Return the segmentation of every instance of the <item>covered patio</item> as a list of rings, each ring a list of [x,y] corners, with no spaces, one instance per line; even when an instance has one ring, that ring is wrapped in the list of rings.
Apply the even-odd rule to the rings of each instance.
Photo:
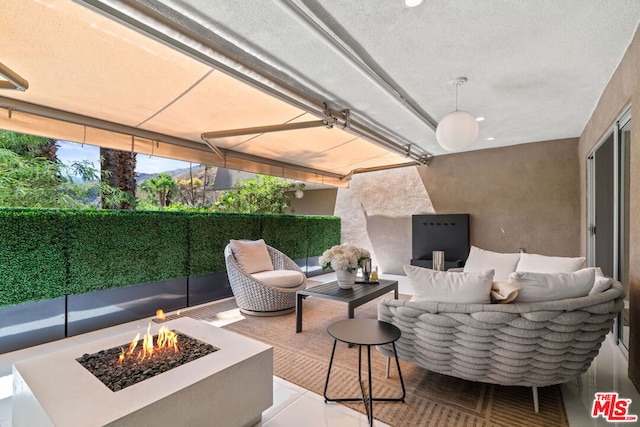
[[[253,2],[57,0],[43,1],[8,0],[0,6],[0,32],[7,40],[0,53],[0,128],[98,146],[289,178],[318,185],[295,203],[299,214],[330,213],[342,218],[342,241],[368,248],[385,277],[396,278],[410,292],[401,267],[410,261],[411,215],[431,213],[470,213],[472,245],[500,252],[525,251],[556,256],[585,256],[589,265],[611,264],[610,273],[628,288],[627,315],[608,338],[582,389],[571,383],[561,389],[570,425],[592,422],[589,412],[595,390],[614,391],[640,402],[635,384],[640,384],[637,330],[640,278],[640,159],[636,145],[640,138],[640,92],[640,3],[633,1],[504,2],[495,0],[477,1],[425,2],[413,8],[398,2],[296,1]],[[438,122],[457,108],[471,112],[480,122],[476,143],[452,153],[442,148],[436,137]],[[596,162],[607,143],[612,145],[610,200],[596,192]],[[595,238],[597,208],[607,203],[611,210],[610,251],[597,252],[606,245]],[[12,361],[74,342],[65,341],[0,356],[0,385],[5,383]],[[286,407],[306,391],[274,379],[274,400]],[[263,418],[264,425],[288,425],[294,415],[275,409]],[[0,426],[10,423],[9,398],[0,396]],[[350,413],[343,425],[361,425],[361,415]],[[346,413],[340,409],[325,418],[330,426]],[[469,80],[462,86],[448,84],[449,80],[464,76]],[[317,408],[318,398],[308,394],[310,407]],[[76,340],[92,339],[107,331]]]

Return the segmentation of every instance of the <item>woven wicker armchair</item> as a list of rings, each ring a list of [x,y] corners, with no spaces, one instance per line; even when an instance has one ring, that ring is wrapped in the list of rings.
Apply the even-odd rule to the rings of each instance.
[[[275,270],[290,270],[300,272],[303,278],[302,283],[295,287],[284,288],[271,285],[259,280],[242,270],[231,249],[231,245],[227,245],[224,251],[227,272],[230,284],[238,306],[243,313],[251,315],[264,316],[275,316],[289,313],[295,310],[296,298],[296,291],[306,288],[306,277],[296,263],[280,251],[267,245],[267,249]]]

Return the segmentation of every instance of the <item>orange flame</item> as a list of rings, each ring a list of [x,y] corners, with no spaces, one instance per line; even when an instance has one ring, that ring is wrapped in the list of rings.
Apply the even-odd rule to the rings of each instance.
[[[130,344],[129,349],[127,353],[127,355],[131,355],[136,347],[140,337],[140,333],[138,333],[134,339]]]
[[[158,333],[157,343],[154,346],[153,337],[150,331],[151,327],[150,323],[146,333],[143,337],[143,342],[141,347],[135,355],[133,354],[140,338],[140,333],[137,334],[134,340],[130,343],[129,350],[125,353],[123,348],[119,358],[119,363],[121,363],[129,356],[135,357],[139,362],[147,358],[151,358],[156,350],[167,348],[173,348],[175,353],[179,353],[177,333],[171,331],[165,326],[161,327]]]
[[[166,320],[166,318],[163,310],[162,309],[158,309],[156,312],[156,316],[157,320]]]

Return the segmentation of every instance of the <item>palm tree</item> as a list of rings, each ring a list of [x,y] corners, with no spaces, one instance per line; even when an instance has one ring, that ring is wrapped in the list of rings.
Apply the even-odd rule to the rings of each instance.
[[[51,162],[56,163],[61,163],[57,157],[57,152],[58,148],[57,141],[53,139],[49,138],[43,138],[42,144],[35,149],[34,153],[36,157],[43,157]]]
[[[208,173],[209,171],[214,169],[214,167],[209,165],[203,164],[199,165],[204,168],[203,184],[202,193],[202,206],[206,206],[206,198],[207,190],[210,184],[210,177]]]
[[[117,190],[127,196],[117,201],[111,200],[110,194],[114,191],[103,191],[102,200],[102,207],[104,208],[135,209],[135,199],[137,183],[135,170],[136,164],[136,153],[125,151],[109,149],[100,147],[101,167],[101,175],[103,182],[106,182],[112,190]]]
[[[144,181],[141,185],[141,189],[152,197],[157,197],[157,199],[161,208],[167,207],[170,202],[171,191],[177,191],[178,186],[174,179],[169,175],[165,173],[161,173],[155,177]]]

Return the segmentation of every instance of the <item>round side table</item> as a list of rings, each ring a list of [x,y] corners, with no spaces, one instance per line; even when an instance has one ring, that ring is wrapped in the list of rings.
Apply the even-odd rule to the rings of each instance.
[[[333,323],[327,328],[327,332],[334,338],[334,341],[324,389],[325,402],[363,401],[370,426],[373,426],[373,401],[404,402],[406,394],[396,350],[395,343],[401,336],[401,331],[394,325],[374,319],[347,319]],[[363,397],[328,398],[327,392],[337,341],[359,346],[358,357],[358,378]],[[371,353],[371,346],[383,345],[392,344],[402,390],[402,396],[398,398],[378,398],[372,396]],[[364,345],[367,349],[368,383],[368,398],[365,392],[365,388],[362,381],[362,349]]]

